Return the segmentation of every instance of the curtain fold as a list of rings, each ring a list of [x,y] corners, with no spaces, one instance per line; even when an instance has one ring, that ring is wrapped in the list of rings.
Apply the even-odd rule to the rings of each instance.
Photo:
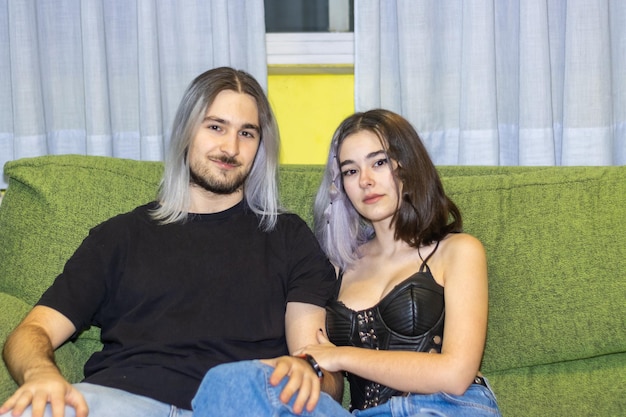
[[[359,111],[382,106],[404,115],[418,130],[437,165],[626,165],[626,3],[619,0],[429,0],[417,2],[409,0],[360,0],[355,3],[355,108]]]
[[[148,160],[161,160],[168,142],[172,120],[183,91],[195,76],[208,69],[225,65],[248,71],[266,88],[267,82],[264,11],[263,0],[40,0],[34,1],[0,0],[0,166],[12,159],[49,154],[74,153]],[[5,179],[1,178],[0,188],[6,187]]]

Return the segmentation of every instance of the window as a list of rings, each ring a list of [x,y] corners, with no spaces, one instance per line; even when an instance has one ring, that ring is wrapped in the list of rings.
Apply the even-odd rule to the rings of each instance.
[[[298,32],[352,32],[354,24],[353,15],[353,0],[265,0],[265,16],[266,32],[271,33]]]
[[[354,0],[265,0],[266,43],[269,66],[280,65],[354,65],[354,39],[353,35],[354,21],[353,17]]]

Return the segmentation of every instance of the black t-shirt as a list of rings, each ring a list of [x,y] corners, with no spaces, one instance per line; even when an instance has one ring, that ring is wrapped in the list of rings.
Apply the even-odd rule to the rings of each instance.
[[[258,230],[258,218],[242,203],[217,214],[190,215],[185,223],[159,225],[150,218],[148,212],[157,203],[152,203],[106,221],[93,229],[66,265],[63,272],[37,303],[53,308],[68,317],[79,331],[93,325],[100,327],[104,350],[94,353],[85,366],[85,381],[121,389],[187,409],[205,373],[218,364],[241,360],[274,357],[287,354],[284,322],[286,302],[303,302],[323,307],[331,296],[335,278],[333,270],[306,223],[294,214],[279,214],[276,228],[271,233]]]

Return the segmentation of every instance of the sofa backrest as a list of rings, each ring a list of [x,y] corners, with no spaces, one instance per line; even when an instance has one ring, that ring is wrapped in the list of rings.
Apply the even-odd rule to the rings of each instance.
[[[464,217],[466,231],[476,236],[484,243],[488,258],[490,301],[489,327],[483,367],[486,372],[593,357],[626,351],[626,232],[626,166],[611,167],[441,167],[445,188],[460,208]]]
[[[490,310],[488,336],[482,370],[487,372],[624,352],[626,345],[626,261],[626,167],[458,167],[439,167],[446,190],[463,212],[465,230],[479,238],[486,247],[489,265]],[[162,171],[162,165],[157,162],[143,162],[103,157],[67,155],[38,157],[10,162],[4,168],[10,184],[0,210],[0,291],[22,299],[32,305],[50,284],[91,227],[112,216],[154,199]],[[321,179],[322,166],[281,166],[280,185],[283,204],[311,224],[313,198]]]
[[[110,217],[130,210],[141,202],[146,202],[154,199],[162,171],[162,164],[155,162],[142,162],[112,158],[65,155],[28,158],[10,162],[5,165],[5,174],[8,178],[8,187],[0,211],[0,290],[34,304],[61,271],[64,264],[87,234],[90,228]]]

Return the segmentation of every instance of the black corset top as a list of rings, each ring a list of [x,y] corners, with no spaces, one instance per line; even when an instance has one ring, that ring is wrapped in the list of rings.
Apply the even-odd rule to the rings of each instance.
[[[329,302],[327,306],[327,330],[330,340],[338,346],[355,346],[375,349],[398,350],[427,351],[433,350],[440,352],[444,315],[445,311],[443,289],[434,279],[427,265],[423,264],[420,270],[397,285],[373,307],[358,311],[352,310],[336,299]],[[342,273],[340,273],[338,287],[341,283]]]
[[[327,314],[326,322],[328,338],[337,346],[351,346],[381,350],[398,350],[440,353],[443,340],[443,331],[445,311],[443,287],[435,281],[425,260],[418,271],[397,285],[374,306],[367,309],[356,311],[349,308],[335,298],[327,304],[326,310]],[[404,394],[390,388],[348,373],[347,377],[350,382],[351,398],[351,409],[363,409],[379,405],[387,401],[391,396]],[[340,272],[337,284],[337,294],[341,284],[343,273]]]

